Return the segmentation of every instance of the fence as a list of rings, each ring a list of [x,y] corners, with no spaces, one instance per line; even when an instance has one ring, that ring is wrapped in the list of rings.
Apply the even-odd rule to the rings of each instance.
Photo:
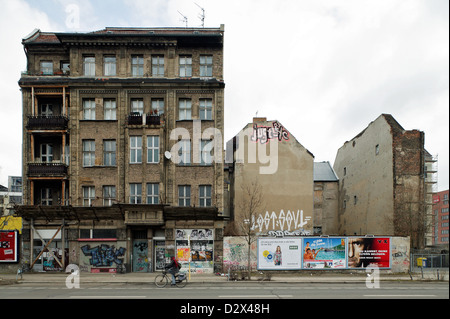
[[[449,254],[411,254],[410,264],[411,272],[415,272],[422,268],[423,269],[430,269],[449,268]]]

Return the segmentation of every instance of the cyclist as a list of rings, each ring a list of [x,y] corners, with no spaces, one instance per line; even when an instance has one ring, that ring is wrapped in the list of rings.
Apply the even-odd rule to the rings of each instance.
[[[175,277],[178,273],[180,268],[181,268],[179,264],[176,260],[175,257],[171,257],[171,261],[170,264],[166,265],[165,267],[168,271],[172,276],[172,281],[171,285],[174,286],[176,283],[176,277]]]

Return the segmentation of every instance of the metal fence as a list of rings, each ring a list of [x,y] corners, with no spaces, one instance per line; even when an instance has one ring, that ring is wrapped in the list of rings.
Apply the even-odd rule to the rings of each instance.
[[[417,254],[415,253],[411,255],[410,263],[412,272],[416,271],[419,269],[424,269],[449,268],[449,254]]]

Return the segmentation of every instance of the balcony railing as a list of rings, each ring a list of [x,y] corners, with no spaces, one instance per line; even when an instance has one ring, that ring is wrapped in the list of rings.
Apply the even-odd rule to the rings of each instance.
[[[133,112],[128,115],[128,117],[127,121],[128,125],[160,125],[161,123],[161,117],[160,115],[148,114],[143,115],[138,112]]]
[[[35,162],[31,163],[28,163],[28,176],[63,176],[67,175],[68,171],[68,168],[66,164],[61,162],[53,162],[49,163],[43,162]]]
[[[68,118],[64,116],[28,116],[28,122],[27,129],[49,129],[47,130],[54,129],[67,129],[68,125]]]

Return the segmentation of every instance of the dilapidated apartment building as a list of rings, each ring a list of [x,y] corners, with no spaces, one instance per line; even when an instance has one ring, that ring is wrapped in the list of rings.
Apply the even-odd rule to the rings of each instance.
[[[215,260],[221,257],[223,230],[223,160],[213,160],[223,153],[224,106],[223,49],[224,25],[217,28],[110,28],[88,33],[49,33],[36,30],[22,40],[27,60],[27,70],[22,75],[19,82],[23,97],[23,204],[17,212],[24,220],[22,240],[23,244],[22,259],[34,270],[61,270],[69,264],[78,264],[82,271],[99,272],[114,272],[119,264],[129,271],[148,272],[161,269],[167,256],[176,255],[181,262],[188,262],[190,253],[194,272],[213,272]]]

